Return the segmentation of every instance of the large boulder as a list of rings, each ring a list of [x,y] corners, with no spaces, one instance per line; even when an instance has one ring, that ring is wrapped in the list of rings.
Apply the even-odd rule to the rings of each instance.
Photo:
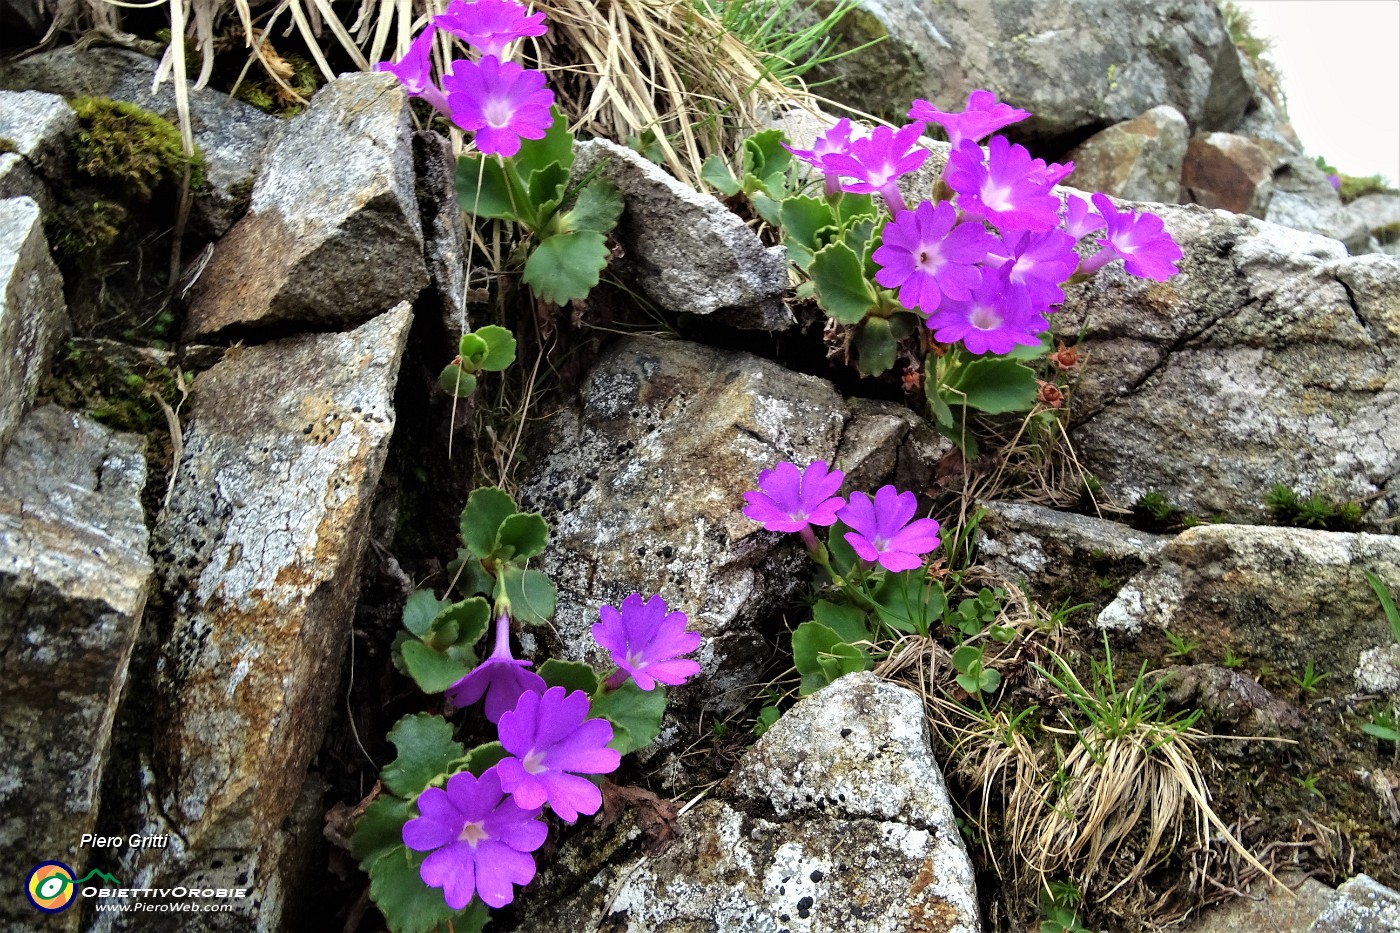
[[[1101,481],[1108,495],[1128,504],[1155,490],[1186,512],[1245,520],[1266,518],[1263,496],[1278,482],[1300,493],[1367,504],[1366,520],[1376,528],[1400,510],[1400,261],[1379,255],[1348,257],[1338,242],[1241,217],[1190,207],[1153,206],[1184,251],[1180,274],[1160,283],[1128,276],[1115,263],[1086,284],[1068,289],[1064,307],[1050,319],[1054,331],[1068,339],[1081,338],[1086,361],[1074,398],[1071,435],[1082,464]]]
[[[319,90],[305,112],[283,126],[253,191],[249,213],[216,245],[211,259],[191,290],[184,337],[190,339],[277,328],[324,329],[357,325],[406,300],[412,301],[428,282],[421,221],[415,190],[415,171],[408,99],[392,74],[358,73],[343,76]]]
[[[71,167],[70,143],[78,128],[77,115],[61,96],[37,91],[0,91],[0,139],[8,140],[13,152],[24,158],[34,170],[46,178],[61,179]]]
[[[1189,132],[1186,120],[1176,109],[1168,105],[1160,105],[1132,120],[1117,124],[1095,134],[1072,151],[1068,157],[1075,167],[1072,177],[1076,186],[1129,200],[1175,203],[1179,200],[1182,164],[1187,148]]]
[[[878,38],[884,41],[835,63],[830,71],[841,80],[827,94],[883,116],[902,119],[913,98],[925,98],[944,111],[961,110],[971,90],[985,88],[1033,115],[1005,132],[1050,155],[1069,148],[1094,132],[1135,117],[1156,106],[1169,104],[1183,114],[1194,132],[1230,129],[1247,107],[1252,91],[1214,0],[1085,0],[1055,4],[1024,0],[862,0],[842,23],[843,47],[851,48]]]
[[[188,97],[194,141],[204,156],[208,190],[197,194],[191,219],[196,232],[213,237],[225,233],[246,207],[248,194],[261,168],[269,141],[280,125],[278,120],[247,104],[210,89],[190,87]],[[0,60],[0,87],[16,90],[39,90],[66,97],[95,96],[135,104],[176,124],[179,120],[172,79],[152,88],[158,62],[131,50],[71,45],[13,60]]]
[[[1313,161],[1301,156],[1288,157],[1275,171],[1273,181],[1273,194],[1264,218],[1270,222],[1340,240],[1353,255],[1368,251],[1370,244],[1370,232],[1365,223],[1346,208],[1324,174]]]
[[[620,856],[567,887],[555,883],[558,901],[525,905],[523,931],[606,929],[618,931],[695,930],[927,931],[931,933],[974,933],[980,929],[976,887],[944,779],[932,754],[922,702],[911,692],[864,673],[849,675],[804,700],[780,719],[747,753],[724,784],[679,819],[676,839],[660,853]],[[567,873],[588,858],[588,838],[561,853],[561,870]],[[543,892],[559,879],[546,876],[538,882]]]
[[[1189,141],[1183,163],[1181,176],[1182,200],[1208,207],[1264,218],[1274,193],[1273,175],[1274,159],[1253,140],[1230,133],[1217,132],[1192,137]]]
[[[62,278],[48,252],[39,205],[27,196],[0,200],[0,454],[13,437],[25,408],[33,400],[39,384],[68,325]]]
[[[169,848],[124,853],[118,876],[131,887],[179,878],[187,886],[253,889],[231,912],[211,915],[164,914],[156,928],[150,916],[99,913],[99,929],[276,930],[288,896],[283,881],[284,818],[291,816],[333,704],[351,622],[373,498],[394,426],[393,395],[412,314],[406,303],[350,332],[301,336],[235,352],[199,376],[192,396],[173,498],[157,524],[154,544],[163,590],[175,617],[159,660],[155,722],[150,725],[153,772],[137,830],[170,834]]]
[[[0,463],[0,642],[6,646],[0,654],[0,852],[16,873],[11,895],[0,901],[0,925],[9,930],[35,929],[41,917],[18,893],[25,872],[39,862],[59,859],[77,871],[92,860],[90,848],[82,846],[82,835],[93,833],[116,712],[153,575],[141,497],[147,474],[142,441],[48,405],[29,413]],[[43,929],[77,930],[80,911],[43,918]]]

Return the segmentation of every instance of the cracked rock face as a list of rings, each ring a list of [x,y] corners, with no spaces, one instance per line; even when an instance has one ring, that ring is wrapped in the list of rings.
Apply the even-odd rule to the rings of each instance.
[[[972,933],[980,929],[974,879],[942,775],[931,753],[922,704],[915,694],[863,673],[845,676],[792,708],[751,748],[728,780],[680,819],[676,840],[660,854],[619,857],[572,886],[558,902],[526,910],[526,931],[602,929],[612,933],[672,930],[808,931],[812,933],[908,931]],[[560,863],[567,865],[572,854],[565,848]]]
[[[34,397],[40,381],[69,325],[61,275],[51,258],[43,230],[40,206],[27,196],[0,200],[0,455],[16,432],[24,411]]]
[[[1131,504],[1147,491],[1159,491],[1184,511],[1245,521],[1265,518],[1264,495],[1277,482],[1302,494],[1369,503],[1366,521],[1376,527],[1400,511],[1400,260],[1380,255],[1349,257],[1336,241],[1202,208],[1152,205],[1185,252],[1180,274],[1162,283],[1128,277],[1116,264],[1070,292],[1063,309],[1051,318],[1052,328],[1068,340],[1082,333],[1087,360],[1073,400],[1072,437],[1081,462],[1117,500]]]

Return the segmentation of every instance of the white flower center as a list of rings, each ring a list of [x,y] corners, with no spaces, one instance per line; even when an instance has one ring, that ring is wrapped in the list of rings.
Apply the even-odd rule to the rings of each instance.
[[[994,310],[985,306],[978,306],[970,316],[969,321],[973,327],[985,331],[994,330],[1000,327],[1003,323],[1004,318]]]
[[[983,204],[990,210],[1003,211],[1011,209],[1013,205],[1011,196],[1012,190],[1010,184],[994,185],[990,179],[983,184],[980,194]]]
[[[489,126],[494,129],[502,129],[509,125],[516,110],[509,100],[496,98],[488,100],[483,107],[483,115]]]
[[[526,755],[522,761],[522,767],[528,773],[534,775],[541,773],[548,770],[547,766],[543,764],[544,754],[541,750],[533,750]]]
[[[463,827],[459,835],[460,840],[466,842],[474,848],[482,841],[486,839],[488,835],[480,822],[472,822],[468,821]]]

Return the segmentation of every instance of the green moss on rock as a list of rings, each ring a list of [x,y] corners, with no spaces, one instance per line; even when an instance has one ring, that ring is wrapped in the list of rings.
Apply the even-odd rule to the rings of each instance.
[[[91,178],[125,186],[140,201],[147,201],[163,183],[180,184],[188,164],[193,187],[200,188],[206,185],[203,154],[196,148],[192,159],[185,155],[179,130],[170,122],[133,104],[95,97],[80,97],[69,101],[79,119],[79,130],[75,138],[74,149],[78,170]]]

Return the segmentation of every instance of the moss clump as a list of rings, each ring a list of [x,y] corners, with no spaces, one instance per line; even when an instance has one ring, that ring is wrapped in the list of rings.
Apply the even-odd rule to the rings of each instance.
[[[315,64],[305,57],[292,53],[274,56],[274,63],[290,91],[266,75],[260,80],[245,82],[239,86],[234,96],[265,112],[278,116],[293,116],[305,109],[306,103],[321,85],[322,77]]]
[[[1384,245],[1400,242],[1400,220],[1373,230],[1372,234],[1379,244]]]
[[[1318,494],[1302,497],[1284,483],[1278,483],[1273,486],[1265,496],[1264,502],[1274,520],[1281,525],[1333,531],[1354,531],[1359,528],[1363,513],[1362,507],[1356,502],[1334,502]]]
[[[0,137],[0,154],[14,153],[18,151],[16,143],[12,139],[4,137]]]
[[[79,97],[69,102],[80,119],[74,147],[78,170],[91,178],[124,186],[141,202],[149,201],[156,189],[164,183],[180,184],[188,164],[193,188],[205,186],[204,159],[197,148],[193,158],[186,158],[179,130],[168,121],[133,104],[94,97]]]

